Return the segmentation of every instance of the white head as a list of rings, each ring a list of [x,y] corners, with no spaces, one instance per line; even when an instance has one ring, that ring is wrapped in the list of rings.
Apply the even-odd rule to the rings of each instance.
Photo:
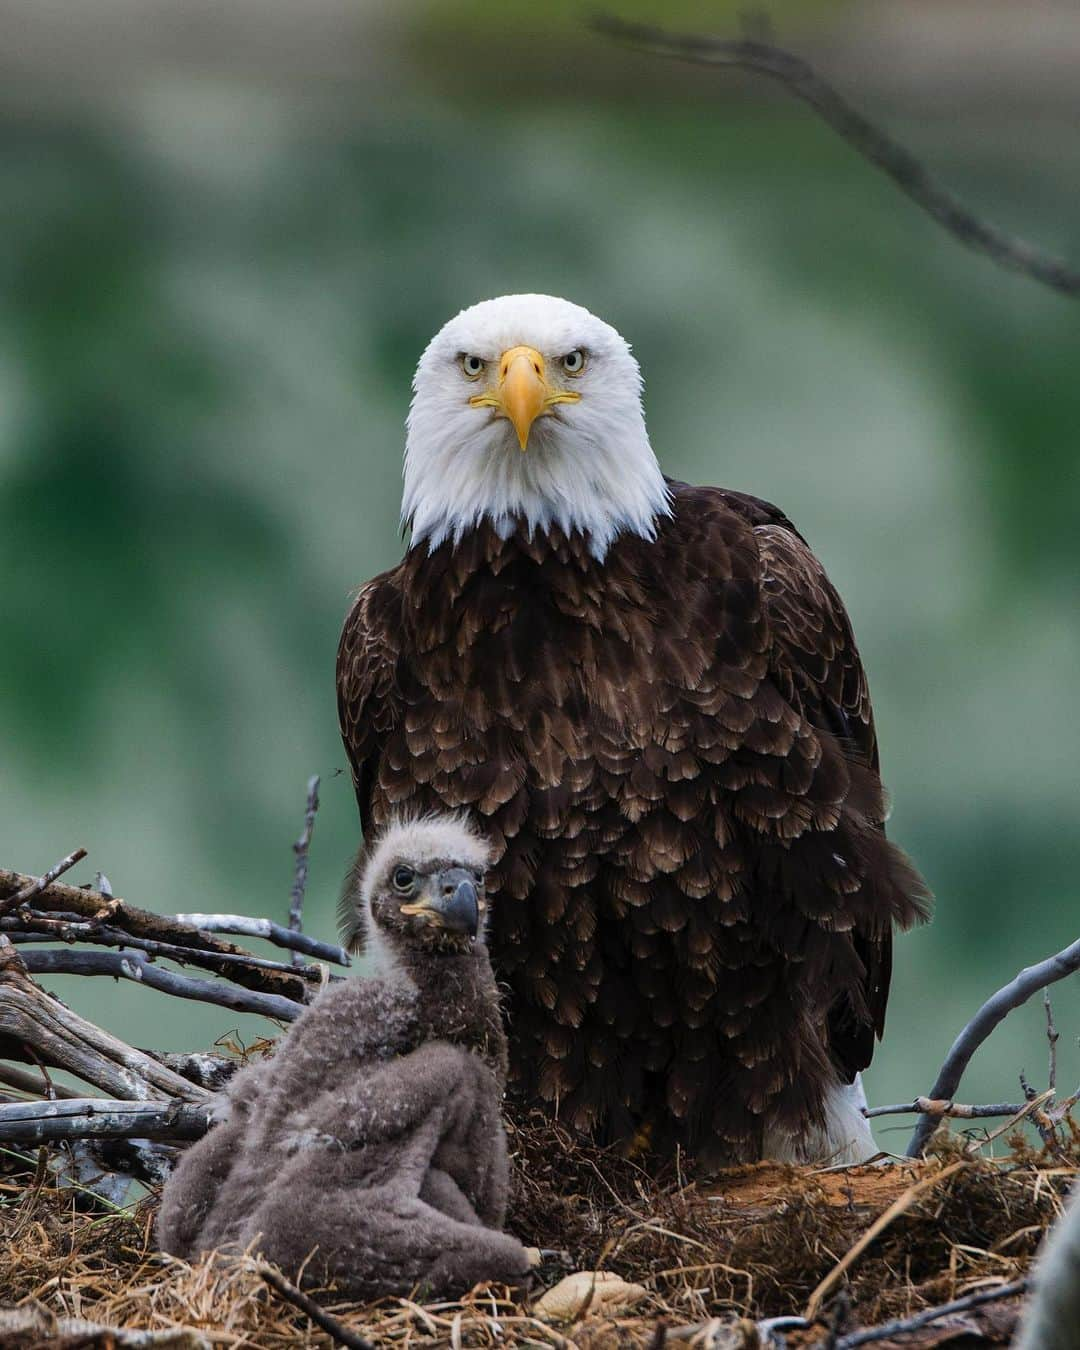
[[[602,559],[613,538],[625,530],[652,538],[658,516],[670,514],[669,495],[647,435],[641,403],[642,375],[626,341],[609,325],[570,301],[542,295],[515,295],[485,301],[459,313],[434,337],[418,363],[407,427],[402,514],[416,544],[425,539],[433,549],[448,538],[456,541],[486,518],[505,537],[522,521],[530,533],[558,526],[564,533],[587,532],[595,555]]]

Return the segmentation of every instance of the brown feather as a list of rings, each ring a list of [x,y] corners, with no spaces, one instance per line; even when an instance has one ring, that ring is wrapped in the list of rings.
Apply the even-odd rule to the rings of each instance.
[[[926,915],[927,891],[908,861],[884,836],[885,803],[866,679],[843,604],[805,541],[778,509],[737,493],[672,484],[673,516],[659,521],[655,541],[624,533],[598,563],[580,535],[498,533],[484,523],[455,544],[413,548],[399,566],[363,587],[345,623],[338,659],[339,708],[364,830],[378,827],[398,805],[471,807],[497,847],[492,958],[506,985],[516,1091],[553,1102],[576,1123],[619,1135],[650,1119],[659,1139],[752,1157],[766,1127],[820,1120],[828,1083],[866,1067],[888,997],[892,931]]]

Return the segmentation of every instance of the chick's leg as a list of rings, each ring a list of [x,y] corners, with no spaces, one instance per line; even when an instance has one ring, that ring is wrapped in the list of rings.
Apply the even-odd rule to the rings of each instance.
[[[185,1152],[169,1180],[164,1192],[157,1220],[157,1242],[165,1252],[185,1258],[195,1256],[203,1247],[201,1239],[204,1226],[239,1154],[245,1121],[236,1118],[215,1127],[208,1134]]]
[[[307,1162],[305,1172],[292,1168],[253,1215],[252,1228],[262,1234],[257,1245],[265,1257],[309,1286],[331,1286],[351,1298],[372,1299],[419,1289],[432,1298],[460,1294],[483,1280],[518,1285],[527,1277],[528,1260],[522,1244],[509,1235],[452,1218],[397,1186],[393,1180],[372,1189],[342,1184],[344,1178],[328,1177],[325,1168]]]
[[[431,1166],[425,1175],[419,1194],[420,1200],[447,1216],[460,1222],[483,1227],[481,1220],[453,1177],[439,1167]]]

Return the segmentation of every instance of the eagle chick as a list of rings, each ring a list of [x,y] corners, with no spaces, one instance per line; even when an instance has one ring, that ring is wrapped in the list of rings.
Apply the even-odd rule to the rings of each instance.
[[[359,859],[343,901],[347,931],[355,941],[365,929],[385,968],[377,977],[331,985],[298,1019],[271,1058],[241,1070],[225,1094],[222,1122],[186,1154],[165,1189],[157,1228],[162,1249],[182,1257],[255,1243],[264,1256],[311,1285],[332,1284],[356,1299],[406,1293],[419,1284],[434,1298],[460,1293],[483,1279],[518,1284],[528,1271],[524,1247],[502,1231],[508,1189],[508,1159],[499,1107],[506,1080],[506,1045],[492,972],[483,938],[487,846],[462,819],[443,815],[395,822]]]

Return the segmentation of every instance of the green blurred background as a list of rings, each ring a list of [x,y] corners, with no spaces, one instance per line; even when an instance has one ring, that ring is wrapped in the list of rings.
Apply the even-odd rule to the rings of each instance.
[[[867,1082],[872,1101],[901,1100],[927,1089],[954,1033],[995,986],[1077,936],[1080,892],[1077,813],[1080,307],[964,251],[784,93],[742,76],[698,71],[625,51],[585,32],[577,5],[269,3],[153,0],[42,7],[2,0],[0,17],[0,576],[2,583],[0,861],[36,873],[80,843],[120,895],[150,908],[285,914],[307,775],[324,775],[306,918],[311,931],[330,937],[338,883],[359,838],[334,712],[333,653],[351,588],[399,559],[400,458],[412,367],[429,336],[463,304],[516,289],[562,293],[608,318],[631,340],[644,369],[653,443],[667,472],[777,500],[811,540],[847,601],[871,678],[896,837],[911,851],[939,898],[934,924],[900,942],[888,1033]],[[1080,261],[1079,13],[1048,1],[1024,20],[1002,3],[795,4],[772,8],[782,38],[798,46],[990,219]],[[259,1023],[108,980],[56,982],[76,1008],[141,1044],[192,1050],[235,1026],[253,1036]],[[1015,1098],[1020,1068],[1042,1087],[1046,1049],[1038,1001],[1012,1017],[971,1067],[962,1098]],[[617,10],[733,34],[735,4],[635,4]],[[1056,992],[1065,1088],[1079,1076],[1080,989],[1076,979]]]

